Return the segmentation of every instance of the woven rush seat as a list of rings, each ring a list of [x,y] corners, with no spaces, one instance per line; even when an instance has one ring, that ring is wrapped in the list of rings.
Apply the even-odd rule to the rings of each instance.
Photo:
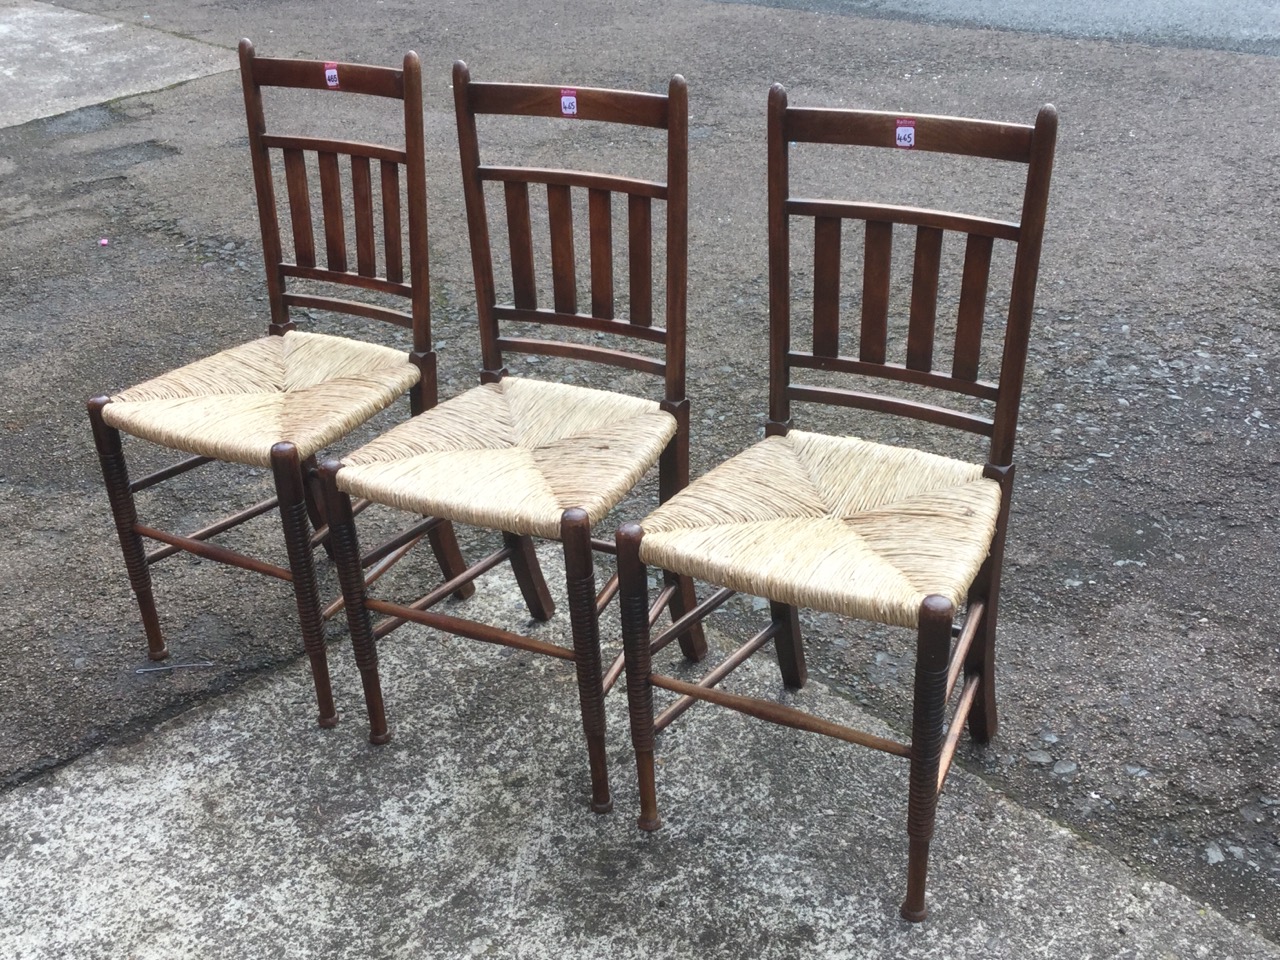
[[[135,436],[176,449],[252,466],[271,467],[271,446],[283,441],[294,443],[302,460],[310,457],[390,405],[419,379],[419,372],[403,351],[335,336],[291,331],[282,336],[266,336],[186,365],[114,395],[102,411],[106,424]]]
[[[401,509],[525,535],[559,539],[564,511],[575,506],[585,510],[591,524],[598,522],[642,478],[677,431],[676,420],[653,401],[571,385],[508,377],[498,382],[476,387],[398,426],[343,459],[336,481],[341,491]]]
[[[905,627],[917,627],[921,602],[929,595],[943,595],[959,608],[988,551],[1000,508],[1000,484],[982,476],[982,467],[920,451],[793,430],[784,436],[771,437],[727,461],[650,514],[642,523],[641,558],[645,563],[788,604]]]

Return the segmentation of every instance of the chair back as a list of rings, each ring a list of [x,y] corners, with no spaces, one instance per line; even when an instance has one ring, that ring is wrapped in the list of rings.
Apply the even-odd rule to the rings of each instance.
[[[1057,129],[1057,112],[1050,104],[1040,109],[1034,126],[942,117],[853,110],[788,107],[785,88],[775,83],[769,94],[768,145],[770,336],[770,434],[789,430],[792,400],[830,404],[898,415],[990,437],[988,462],[998,467],[1011,464],[1027,351]],[[941,153],[1024,164],[1026,173],[1019,220],[1007,221],[913,206],[793,196],[789,150],[796,143],[858,146]],[[813,262],[803,267],[812,271],[812,350],[794,350],[791,343],[792,275],[791,224],[796,219],[813,220]],[[997,380],[979,378],[995,241],[1015,246]],[[942,240],[947,232],[963,235],[965,243],[949,369],[934,366]],[[859,332],[841,353],[841,234],[846,220],[864,222]],[[890,361],[891,264],[895,226],[916,228],[903,359]],[[886,380],[936,390],[941,403],[954,403],[956,394],[985,402],[989,415],[879,392],[834,386],[794,383],[798,371],[815,371],[876,384]]]
[[[258,57],[248,39],[240,41],[239,56],[271,311],[270,333],[280,335],[296,327],[291,308],[322,310],[389,322],[412,331],[411,359],[423,374],[411,395],[415,412],[436,403],[435,360],[431,345],[423,112],[420,62],[416,53],[405,54],[402,69],[355,64]],[[304,89],[395,99],[403,102],[403,141],[383,144],[324,137],[269,134],[261,95],[265,87]],[[313,217],[312,175],[318,179],[319,213],[323,229],[323,256],[318,256]],[[370,301],[378,294],[409,300],[408,309],[393,309]],[[292,281],[311,281],[331,295],[294,292],[290,287]],[[286,258],[281,238],[281,219],[291,228],[292,260]],[[368,292],[359,300],[333,295],[342,291],[327,285]],[[348,223],[354,231],[354,265],[347,244]],[[276,175],[283,171],[284,203],[278,198]],[[405,236],[409,253],[406,272]]]
[[[666,95],[576,87],[472,82],[466,64],[457,62],[453,74],[462,171],[476,289],[484,382],[494,382],[506,374],[503,355],[506,351],[587,361],[663,377],[667,404],[681,404],[685,393],[685,325],[687,269],[687,88],[683,77],[673,76]],[[624,124],[666,130],[665,178],[659,181],[591,171],[481,164],[476,119],[478,115],[563,118],[566,124]],[[511,302],[498,303],[485,192],[486,183],[501,183],[511,272]],[[546,218],[549,228],[550,296],[539,296],[531,210],[531,184],[545,188]],[[578,259],[575,246],[574,199],[585,193],[590,299],[578,297]],[[654,203],[665,205],[665,283],[654,283]],[[552,339],[556,330],[623,336],[628,349],[613,349],[587,342]],[[614,239],[615,195],[626,216],[625,256],[617,254]],[[537,326],[538,338],[504,335],[504,325]],[[615,268],[621,264],[627,273],[624,299],[616,296]],[[632,340],[653,345],[647,355],[630,350]],[[657,291],[665,292],[665,304],[654,302]]]

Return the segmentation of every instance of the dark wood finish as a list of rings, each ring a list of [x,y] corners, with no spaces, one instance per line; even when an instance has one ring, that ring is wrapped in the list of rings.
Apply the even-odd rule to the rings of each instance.
[[[1017,223],[937,210],[881,204],[859,203],[846,201],[793,198],[786,201],[785,208],[788,215],[821,218],[864,220],[869,223],[892,223],[959,232],[1017,242],[1021,231]]]
[[[991,437],[985,476],[1001,484],[1000,510],[987,558],[970,587],[961,623],[949,599],[927,596],[918,611],[911,743],[906,745],[838,725],[773,701],[731,693],[716,685],[772,638],[785,684],[799,687],[807,675],[796,608],[769,597],[771,623],[697,683],[654,671],[654,655],[734,594],[725,587],[651,639],[658,610],[646,609],[649,576],[641,559],[642,527],[628,523],[617,532],[619,590],[630,721],[640,792],[639,827],[651,831],[661,826],[656,793],[655,735],[696,702],[714,703],[764,720],[882,750],[909,759],[907,889],[900,915],[911,921],[924,920],[928,858],[939,797],[966,725],[975,741],[986,741],[996,730],[994,679],[996,613],[1013,478],[1012,451],[1056,131],[1054,108],[1041,109],[1035,127],[935,117],[914,117],[915,149],[1026,163],[1028,176],[1018,223],[947,212],[839,199],[798,199],[790,196],[790,145],[803,142],[896,148],[897,114],[789,108],[783,87],[774,85],[768,99],[768,197],[770,342],[768,436],[785,435],[792,426],[792,403],[818,403],[910,418]],[[996,240],[1017,245],[998,381],[979,381],[992,252]],[[965,234],[966,242],[953,363],[949,372],[933,369],[943,239],[947,232]],[[843,220],[866,221],[857,357],[840,354],[840,290]],[[916,235],[903,363],[888,362],[891,301],[894,226],[914,228]],[[796,382],[796,376],[815,370],[839,377],[906,384],[970,398],[994,407],[990,417],[868,390]],[[792,276],[810,266],[813,271],[813,351],[791,348]],[[813,264],[792,264],[791,219],[813,218]],[[653,687],[674,691],[680,697],[654,720]],[[662,571],[668,595],[680,571]]]
[[[369,158],[352,156],[351,161],[353,187],[354,221],[356,237],[357,261],[357,272],[362,276],[373,276],[375,272],[375,234],[373,211],[372,178]]]
[[[409,357],[423,375],[410,394],[412,408],[421,410],[436,403],[435,360],[431,347],[427,275],[425,167],[420,68],[416,54],[407,54],[400,69],[337,63],[338,92],[400,99],[403,103],[404,142],[391,145],[365,143],[325,136],[279,136],[268,131],[263,89],[278,86],[331,91],[324,62],[259,58],[247,40],[240,43],[241,76],[270,307],[269,333],[280,336],[296,328],[291,307],[317,308],[387,321],[413,330],[413,349]],[[117,532],[153,660],[168,655],[152,593],[149,566],[180,551],[292,583],[305,650],[310,659],[321,726],[336,722],[324,644],[324,614],[338,607],[322,604],[316,584],[313,549],[332,548],[311,460],[301,461],[292,444],[278,444],[271,456],[276,496],[182,535],[139,522],[133,495],[213,461],[210,457],[192,456],[130,484],[119,431],[107,426],[102,415],[109,398],[99,397],[89,403],[89,413]],[[289,565],[282,567],[211,542],[215,536],[274,509],[279,510]],[[409,311],[397,311],[355,300],[289,292],[288,283],[295,278],[332,283],[401,297],[412,303]],[[449,524],[437,521],[427,533],[449,580],[464,566]],[[317,264],[308,164],[318,169],[325,237],[326,267]],[[379,163],[386,270],[377,271],[372,161]],[[410,278],[405,282],[401,188],[407,193]],[[348,272],[345,227],[347,215],[355,226],[357,271]],[[283,169],[287,215],[278,201],[273,173],[273,156]],[[279,225],[286,217],[292,235],[293,259],[285,259]],[[143,549],[144,538],[162,544],[148,554]],[[344,165],[350,172],[350,187],[343,187]]]
[[[841,221],[837,218],[815,217],[815,243],[814,286],[813,301],[814,305],[813,352],[814,356],[835,357],[839,352],[839,312],[841,249]]]
[[[782,133],[789,141],[872,147],[896,147],[895,134],[898,118],[908,117],[915,121],[915,150],[943,152],[960,155],[1025,163],[1029,161],[1032,147],[1032,129],[1021,125],[928,115],[817,108],[788,108]]]
[[[287,148],[283,153],[296,263],[300,266],[312,268],[316,266],[313,224],[311,216],[310,196],[304,154],[300,149]]]
[[[336,153],[321,152],[318,157],[327,263],[328,270],[339,273],[347,273],[347,264],[344,213],[340,172]]]
[[[570,188],[553,184],[547,187],[548,218],[551,238],[551,253],[554,303],[556,311],[563,314],[574,314],[577,310],[574,235]]]
[[[496,383],[507,375],[503,352],[536,354],[606,364],[663,378],[662,408],[676,420],[676,437],[659,457],[659,495],[666,499],[688,483],[688,404],[684,395],[687,229],[687,96],[683,79],[673,77],[666,96],[562,87],[472,83],[464,63],[454,67],[454,94],[482,352],[481,383]],[[612,546],[593,539],[586,511],[567,505],[560,519],[573,650],[432,609],[447,594],[501,561],[508,561],[533,618],[548,620],[555,610],[530,536],[500,530],[504,547],[409,604],[370,598],[367,578],[358,577],[359,551],[349,498],[338,490],[339,463],[319,470],[340,567],[348,617],[369,708],[371,735],[389,738],[376,660],[375,642],[404,622],[414,622],[459,636],[574,661],[592,785],[590,809],[603,813],[613,805],[607,780],[603,700],[605,692],[599,643],[599,617],[619,588],[615,577],[597,591],[594,552],[613,552]],[[476,117],[483,112],[645,125],[666,129],[666,182],[652,182],[598,172],[481,166]],[[497,303],[485,186],[501,183],[512,274],[512,303]],[[629,284],[631,315],[619,319],[614,276],[613,206],[615,195],[627,196]],[[531,206],[544,195],[530,185],[545,187],[550,242],[551,308],[539,307]],[[665,204],[666,226],[664,326],[653,326],[651,207],[655,201]],[[579,313],[574,222],[575,193],[585,193],[590,270],[590,313]],[[652,356],[553,338],[564,330],[620,334],[655,348]],[[674,619],[680,620],[695,602],[691,580],[675,577],[664,597]],[[705,655],[706,643],[698,626],[683,629],[680,643],[692,659]],[[541,337],[505,337],[502,324],[538,324]],[[387,617],[374,627],[370,613]]]
[[[528,188],[528,184],[521,182],[507,182],[504,188],[513,279],[513,301],[517,309],[532,311],[537,310],[537,299]]]
[[[622,367],[664,377],[666,400],[683,400],[687,266],[687,90],[682,78],[674,77],[665,96],[583,88],[473,82],[464,63],[454,66],[454,93],[482,349],[483,380],[491,383],[505,375],[504,351],[552,356]],[[501,114],[643,125],[667,130],[666,181],[646,180],[593,170],[481,165],[476,118],[480,114]],[[545,338],[504,337],[500,323],[509,320],[625,335],[661,346],[662,356],[655,358]],[[497,302],[485,189],[486,183],[502,183],[512,270],[513,303]],[[552,285],[551,308],[539,308],[529,205],[539,197],[529,186],[542,185],[546,191]],[[580,312],[577,287],[573,209],[575,190],[585,194],[591,276],[590,313]],[[654,327],[652,225],[653,203],[666,205],[666,298],[663,327]],[[618,318],[612,208],[615,195],[627,197],[628,312]],[[563,113],[562,95],[576,98],[576,114]]]
[[[992,238],[970,234],[967,240],[953,361],[952,377],[962,381],[976,381],[978,377],[985,310],[989,283],[990,262],[993,243]]]
[[[907,368],[920,371],[931,371],[939,278],[939,270],[943,231],[928,227],[918,227],[917,234],[907,349]]]
[[[614,319],[613,256],[611,196],[607,190],[590,189],[589,197],[590,260],[593,316],[606,319]]]
[[[399,169],[396,163],[383,159],[380,163],[380,178],[383,213],[383,227],[384,253],[386,261],[386,279],[392,283],[404,284],[402,228]]]
[[[668,193],[667,185],[659,182],[593,172],[531,167],[514,167],[480,166],[476,171],[480,180],[487,182],[520,183],[599,190],[658,200],[667,199]]]
[[[628,196],[628,237],[630,313],[632,324],[645,329],[653,325],[652,251],[652,222],[651,203],[649,197],[632,194]]]
[[[886,360],[887,329],[890,293],[892,246],[892,224],[884,221],[868,221],[866,225],[862,310],[862,320],[859,359],[865,363],[884,364]]]

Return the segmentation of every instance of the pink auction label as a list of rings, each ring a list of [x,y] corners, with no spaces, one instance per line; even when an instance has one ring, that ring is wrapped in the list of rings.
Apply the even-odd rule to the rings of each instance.
[[[561,89],[561,107],[562,115],[567,116],[577,116],[577,93],[576,89]]]
[[[900,148],[909,149],[914,148],[915,144],[915,128],[916,122],[914,118],[898,118],[896,121],[896,146]]]
[[[339,88],[339,80],[336,62],[326,62],[324,66],[325,78],[328,87],[334,89]]]

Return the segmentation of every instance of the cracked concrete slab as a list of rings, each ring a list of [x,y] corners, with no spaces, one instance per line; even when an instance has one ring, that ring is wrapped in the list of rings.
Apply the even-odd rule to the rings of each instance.
[[[357,675],[344,657],[335,657],[335,689],[347,715],[335,731],[315,728],[312,687],[304,664],[296,664],[178,717],[132,743],[109,746],[0,797],[0,955],[10,958],[326,957],[715,958],[904,958],[1201,957],[1277,960],[1277,947],[1168,886],[1133,871],[1107,851],[1006,799],[972,775],[957,769],[942,802],[932,864],[929,921],[914,927],[896,917],[904,880],[906,768],[901,760],[705,707],[695,708],[659,739],[659,791],[666,825],[651,835],[635,827],[637,796],[627,735],[625,699],[618,690],[607,699],[614,813],[592,815],[572,670],[561,663],[407,628],[383,647],[383,674],[397,738],[383,749],[366,743]],[[787,693],[770,658],[758,657],[727,682],[732,690],[771,697],[885,734],[893,732],[821,682]],[[467,608],[519,627],[520,598],[512,587],[491,574]],[[554,550],[542,550],[550,582],[559,581]],[[564,643],[554,626],[540,632]]]
[[[236,68],[236,57],[231,51],[148,28],[44,3],[19,0],[0,3],[0,127],[15,125],[119,98],[163,88],[176,83]]]

